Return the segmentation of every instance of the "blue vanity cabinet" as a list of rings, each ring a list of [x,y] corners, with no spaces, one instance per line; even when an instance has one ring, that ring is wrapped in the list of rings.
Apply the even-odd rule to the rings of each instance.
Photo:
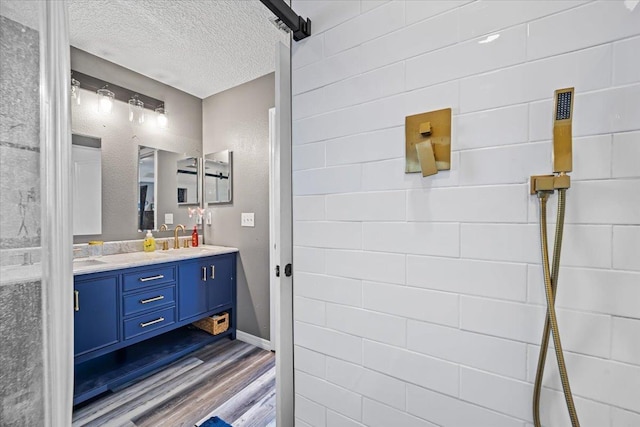
[[[207,284],[208,289],[207,306],[208,310],[214,310],[232,304],[233,296],[233,274],[235,263],[235,256],[230,255],[228,256],[223,256],[210,258],[209,273],[209,278]]]
[[[233,301],[235,254],[213,256],[179,264],[179,320],[183,320],[191,318],[197,319],[202,317],[208,312],[231,305]]]
[[[109,271],[84,274],[75,276],[75,295],[78,309],[75,313],[74,405],[159,369],[192,352],[220,339],[236,339],[236,288],[235,283],[236,253],[226,253],[216,255],[149,264]],[[226,311],[230,317],[229,329],[216,336],[190,325],[194,321]]]
[[[179,267],[178,280],[179,321],[191,318],[197,319],[202,317],[207,310],[207,282],[209,274],[208,267],[210,265],[209,258],[204,258],[181,263]]]
[[[79,356],[115,344],[119,342],[119,315],[118,292],[118,275],[88,275],[77,277],[74,283],[74,355]]]

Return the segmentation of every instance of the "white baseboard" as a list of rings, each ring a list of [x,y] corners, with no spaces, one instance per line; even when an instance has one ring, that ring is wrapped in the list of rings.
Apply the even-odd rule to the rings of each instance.
[[[242,331],[236,330],[236,338],[241,341],[245,342],[268,351],[271,351],[271,342],[267,340],[260,338]]]

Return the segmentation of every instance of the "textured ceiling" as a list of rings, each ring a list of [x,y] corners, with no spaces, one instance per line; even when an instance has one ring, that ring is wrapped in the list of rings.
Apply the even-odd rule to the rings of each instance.
[[[270,22],[271,12],[257,0],[68,0],[71,45],[191,94],[203,98],[254,79],[273,71],[275,67],[275,45],[277,41],[287,42],[288,36],[275,28]],[[9,17],[29,25],[34,2],[3,0],[2,10]]]

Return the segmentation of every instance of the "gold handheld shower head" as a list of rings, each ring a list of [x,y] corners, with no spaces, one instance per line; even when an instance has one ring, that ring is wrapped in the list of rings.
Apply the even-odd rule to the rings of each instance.
[[[543,272],[545,285],[545,294],[547,302],[547,311],[534,385],[533,402],[533,418],[535,427],[541,427],[540,412],[540,401],[542,386],[542,381],[549,342],[549,335],[552,335],[562,387],[570,418],[572,427],[580,427],[574,401],[571,390],[559,333],[555,308],[555,299],[558,283],[558,277],[564,224],[566,191],[570,186],[570,177],[566,174],[572,170],[572,110],[574,94],[574,88],[555,90],[554,103],[553,150],[553,170],[556,175],[544,175],[532,176],[530,182],[530,193],[538,195],[540,207],[540,236]],[[554,190],[558,190],[558,205],[552,267],[550,268],[547,232],[547,199]]]
[[[553,173],[567,173],[572,171],[572,123],[573,113],[574,87],[556,90],[554,96],[554,114],[553,137]]]

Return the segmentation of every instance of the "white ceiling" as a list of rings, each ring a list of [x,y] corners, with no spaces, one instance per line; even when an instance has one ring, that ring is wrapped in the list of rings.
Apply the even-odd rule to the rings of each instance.
[[[287,43],[289,37],[274,27],[269,21],[273,14],[257,0],[68,0],[69,10],[70,41],[71,45],[193,95],[203,98],[262,76],[275,70],[275,44],[279,41]],[[34,2],[3,0],[2,11],[4,15],[29,25],[29,20],[24,17],[34,16],[33,10]]]

